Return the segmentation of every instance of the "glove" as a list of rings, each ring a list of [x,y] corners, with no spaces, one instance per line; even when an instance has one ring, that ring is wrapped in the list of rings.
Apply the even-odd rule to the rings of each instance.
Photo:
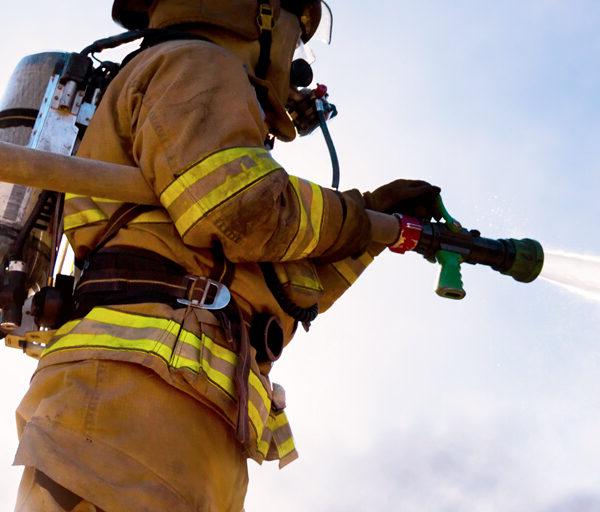
[[[356,258],[363,254],[368,246],[371,242],[371,222],[365,209],[363,196],[358,190],[352,189],[338,194],[343,210],[343,222],[337,238],[333,245],[315,260],[320,263],[328,263],[342,260],[348,257]]]
[[[398,213],[409,215],[419,218],[428,220],[432,218],[439,221],[442,217],[437,204],[437,200],[439,196],[441,189],[424,181],[418,180],[412,180],[399,179],[382,186],[371,192],[365,192],[363,196],[366,208],[387,214]]]

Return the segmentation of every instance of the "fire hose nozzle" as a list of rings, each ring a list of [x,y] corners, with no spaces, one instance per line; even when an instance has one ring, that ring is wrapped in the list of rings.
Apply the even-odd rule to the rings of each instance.
[[[521,240],[510,239],[505,241],[514,247],[514,259],[512,265],[506,270],[500,270],[501,273],[513,277],[517,282],[529,283],[536,279],[542,271],[544,260],[544,252],[540,243],[535,240],[526,238]]]
[[[441,297],[459,300],[465,297],[466,293],[463,287],[460,265],[464,263],[485,265],[505,275],[509,275],[519,282],[528,283],[536,279],[541,272],[544,261],[544,252],[540,243],[531,239],[493,239],[485,238],[476,230],[468,230],[462,227],[460,223],[451,217],[439,198],[439,205],[445,222],[429,222],[399,214],[395,214],[399,221],[399,239],[388,247],[394,252],[401,253],[413,250],[432,262],[438,262],[441,266],[436,292]]]

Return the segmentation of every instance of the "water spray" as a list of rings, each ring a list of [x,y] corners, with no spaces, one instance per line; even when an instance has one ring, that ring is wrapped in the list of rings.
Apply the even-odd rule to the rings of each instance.
[[[548,251],[545,266],[540,278],[560,286],[582,297],[592,300],[600,301],[600,257],[559,251]]]

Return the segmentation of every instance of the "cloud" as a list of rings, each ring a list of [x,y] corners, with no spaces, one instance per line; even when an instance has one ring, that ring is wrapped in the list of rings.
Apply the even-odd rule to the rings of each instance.
[[[579,494],[575,494],[562,499],[556,503],[545,508],[540,512],[598,512],[600,509],[600,495],[593,493],[583,493]]]
[[[588,458],[571,441],[555,435],[556,425],[530,418],[520,418],[514,410],[512,414],[473,421],[455,418],[450,422],[441,415],[437,423],[430,421],[407,422],[404,426],[385,431],[373,432],[370,439],[356,439],[354,443],[322,430],[322,440],[312,446],[303,445],[302,459],[284,471],[269,474],[268,467],[251,468],[250,494],[245,508],[249,511],[262,509],[273,510],[284,508],[290,512],[369,512],[373,511],[436,512],[599,512],[600,496],[594,492],[596,458],[592,452]],[[337,430],[351,427],[340,425]]]
[[[489,440],[487,431],[463,430],[459,428],[442,433],[436,432],[429,426],[415,426],[405,431],[390,431],[367,453],[350,456],[336,467],[345,469],[337,472],[332,488],[352,490],[325,503],[318,510],[353,512],[362,512],[374,510],[400,510],[404,512],[434,511],[439,512],[461,512],[502,510],[506,512],[519,509],[514,500],[515,492],[505,492],[512,487],[520,487],[519,482],[512,476],[518,463],[512,447],[504,442],[503,435]],[[526,489],[519,489],[520,500],[528,500]]]

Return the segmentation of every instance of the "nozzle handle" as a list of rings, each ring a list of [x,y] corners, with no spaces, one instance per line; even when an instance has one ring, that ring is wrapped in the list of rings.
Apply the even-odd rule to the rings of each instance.
[[[462,278],[460,270],[462,259],[460,255],[456,253],[444,250],[441,250],[436,253],[436,258],[441,267],[437,285],[436,292],[441,297],[457,300],[463,299],[466,293],[463,287]]]
[[[438,195],[436,201],[437,207],[441,214],[449,230],[454,233],[458,233],[462,228],[460,222],[453,218],[449,213],[443,202],[442,198]]]

